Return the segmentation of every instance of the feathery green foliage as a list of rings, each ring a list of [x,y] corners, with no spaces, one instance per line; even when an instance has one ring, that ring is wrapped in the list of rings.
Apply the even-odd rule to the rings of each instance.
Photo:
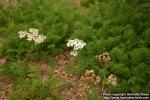
[[[150,9],[148,4],[148,0],[81,0],[82,7],[77,8],[71,0],[32,0],[32,2],[28,2],[24,0],[17,6],[13,6],[1,7],[0,12],[0,57],[7,57],[7,64],[0,68],[0,75],[10,75],[14,76],[14,87],[12,91],[9,95],[10,100],[17,100],[15,99],[24,100],[32,99],[35,100],[64,100],[59,95],[60,90],[70,85],[63,84],[62,87],[56,86],[56,84],[64,80],[58,79],[53,79],[50,74],[50,78],[43,84],[41,84],[40,79],[41,74],[37,66],[31,65],[27,65],[28,61],[36,61],[43,60],[49,62],[47,63],[53,64],[52,60],[48,60],[60,52],[69,50],[66,45],[68,39],[74,39],[76,38],[81,39],[86,42],[86,46],[81,50],[79,51],[79,55],[75,58],[76,63],[75,65],[80,67],[69,71],[81,75],[87,69],[93,69],[102,79],[102,84],[107,85],[108,92],[130,92],[134,93],[139,92],[150,92],[150,83],[149,79],[150,75],[150,32]],[[39,29],[39,33],[47,37],[45,41],[39,45],[35,45],[35,44],[26,40],[20,39],[18,36],[18,32],[27,30],[30,28],[35,28]],[[111,59],[109,62],[105,63],[96,59],[96,55],[104,54],[102,53],[107,52],[110,54]],[[117,79],[117,85],[113,86],[108,84],[107,79],[110,74],[116,75]],[[95,96],[98,100],[99,98],[97,90],[93,90],[93,91],[86,99],[92,100]],[[34,79],[30,80],[26,80],[29,74]],[[83,6],[86,9],[82,9]]]
[[[88,17],[86,17],[86,24],[83,20],[83,23],[85,27],[81,27],[78,31],[77,37],[81,38],[87,41],[87,45],[80,53],[78,57],[78,63],[80,67],[81,72],[87,69],[94,69],[103,79],[107,78],[111,74],[115,74],[118,78],[118,83],[115,87],[110,87],[110,91],[115,92],[148,92],[149,81],[148,77],[150,77],[150,73],[147,71],[150,71],[149,65],[150,59],[149,37],[150,33],[149,34],[150,24],[150,8],[143,8],[141,9],[139,5],[147,1],[135,0],[130,1],[128,0],[93,0],[91,3],[91,0],[81,0],[90,5],[89,10]],[[111,56],[111,61],[103,65],[101,62],[96,61],[96,55],[104,53],[105,52],[109,52]],[[131,4],[136,3],[133,5]]]

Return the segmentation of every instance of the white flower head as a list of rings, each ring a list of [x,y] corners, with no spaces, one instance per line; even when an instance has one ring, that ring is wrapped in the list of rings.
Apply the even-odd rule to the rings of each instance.
[[[75,39],[73,40],[69,39],[67,45],[68,47],[72,47],[76,50],[82,49],[85,45],[86,47],[86,43],[83,42],[83,40]]]
[[[67,47],[73,47],[73,51],[70,52],[71,55],[77,56],[78,52],[77,51],[81,49],[85,46],[86,46],[86,43],[83,42],[83,40],[75,39],[71,40],[70,38],[67,43]]]
[[[70,39],[69,38],[67,45],[68,47],[72,47],[74,45],[74,41]]]
[[[38,37],[34,40],[36,45],[37,44],[38,44],[43,42],[46,38],[46,37],[42,35],[38,35]]]
[[[33,39],[33,35],[30,33],[27,34],[27,39],[28,41],[32,41]]]
[[[31,33],[38,34],[38,29],[34,28],[30,28],[29,31]]]
[[[46,36],[41,35],[38,33],[38,29],[32,28],[30,28],[29,30],[29,34],[27,31],[22,31],[18,32],[19,37],[22,38],[26,36],[27,36],[27,41],[32,41],[32,40],[36,43],[34,44],[38,44],[44,42],[44,41],[46,38]]]
[[[37,34],[33,33],[32,36],[33,41],[34,41],[40,36]]]
[[[20,31],[18,32],[19,38],[23,38],[29,33],[27,31]]]
[[[38,44],[43,42],[44,41],[44,37],[40,35],[35,39],[35,43]]]

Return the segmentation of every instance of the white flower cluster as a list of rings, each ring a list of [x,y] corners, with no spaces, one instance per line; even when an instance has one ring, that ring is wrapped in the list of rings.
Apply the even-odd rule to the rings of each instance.
[[[18,32],[18,36],[21,38],[27,37],[28,42],[29,41],[33,41],[32,40],[36,43],[34,44],[39,44],[43,42],[46,38],[46,37],[38,33],[38,29],[32,28],[31,29],[30,27],[29,32],[25,31],[20,31]]]
[[[70,52],[70,55],[77,56],[78,54],[78,50],[82,49],[85,45],[86,47],[86,43],[81,40],[77,39],[72,39],[74,40],[69,39],[67,45],[69,47],[73,47],[73,51]]]
[[[110,74],[107,80],[108,80],[109,83],[114,86],[115,85],[117,85],[117,78],[112,74]]]

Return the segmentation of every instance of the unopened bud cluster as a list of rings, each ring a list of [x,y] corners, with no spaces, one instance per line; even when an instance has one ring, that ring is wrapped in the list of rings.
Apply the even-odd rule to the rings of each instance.
[[[31,29],[30,27],[29,32],[25,31],[19,31],[18,34],[19,38],[23,38],[27,37],[27,41],[32,41],[32,40],[36,43],[34,44],[39,44],[43,42],[45,42],[43,41],[47,38],[41,34],[38,33],[38,29],[32,28]]]
[[[108,80],[109,83],[114,86],[115,85],[117,85],[117,78],[112,74],[110,74],[107,80]]]
[[[93,82],[95,85],[100,83],[101,82],[101,78],[98,76],[96,76],[94,70],[86,70],[84,74],[81,78],[81,80],[83,80],[89,82]]]
[[[73,47],[73,49],[70,53],[70,55],[77,56],[78,54],[78,50],[82,49],[85,45],[86,47],[86,43],[84,42],[82,41],[84,40],[75,39],[71,40],[70,38],[67,43],[67,47]]]
[[[103,61],[101,62],[106,63],[111,60],[110,54],[106,52],[100,55],[96,55],[96,59],[99,61]]]

